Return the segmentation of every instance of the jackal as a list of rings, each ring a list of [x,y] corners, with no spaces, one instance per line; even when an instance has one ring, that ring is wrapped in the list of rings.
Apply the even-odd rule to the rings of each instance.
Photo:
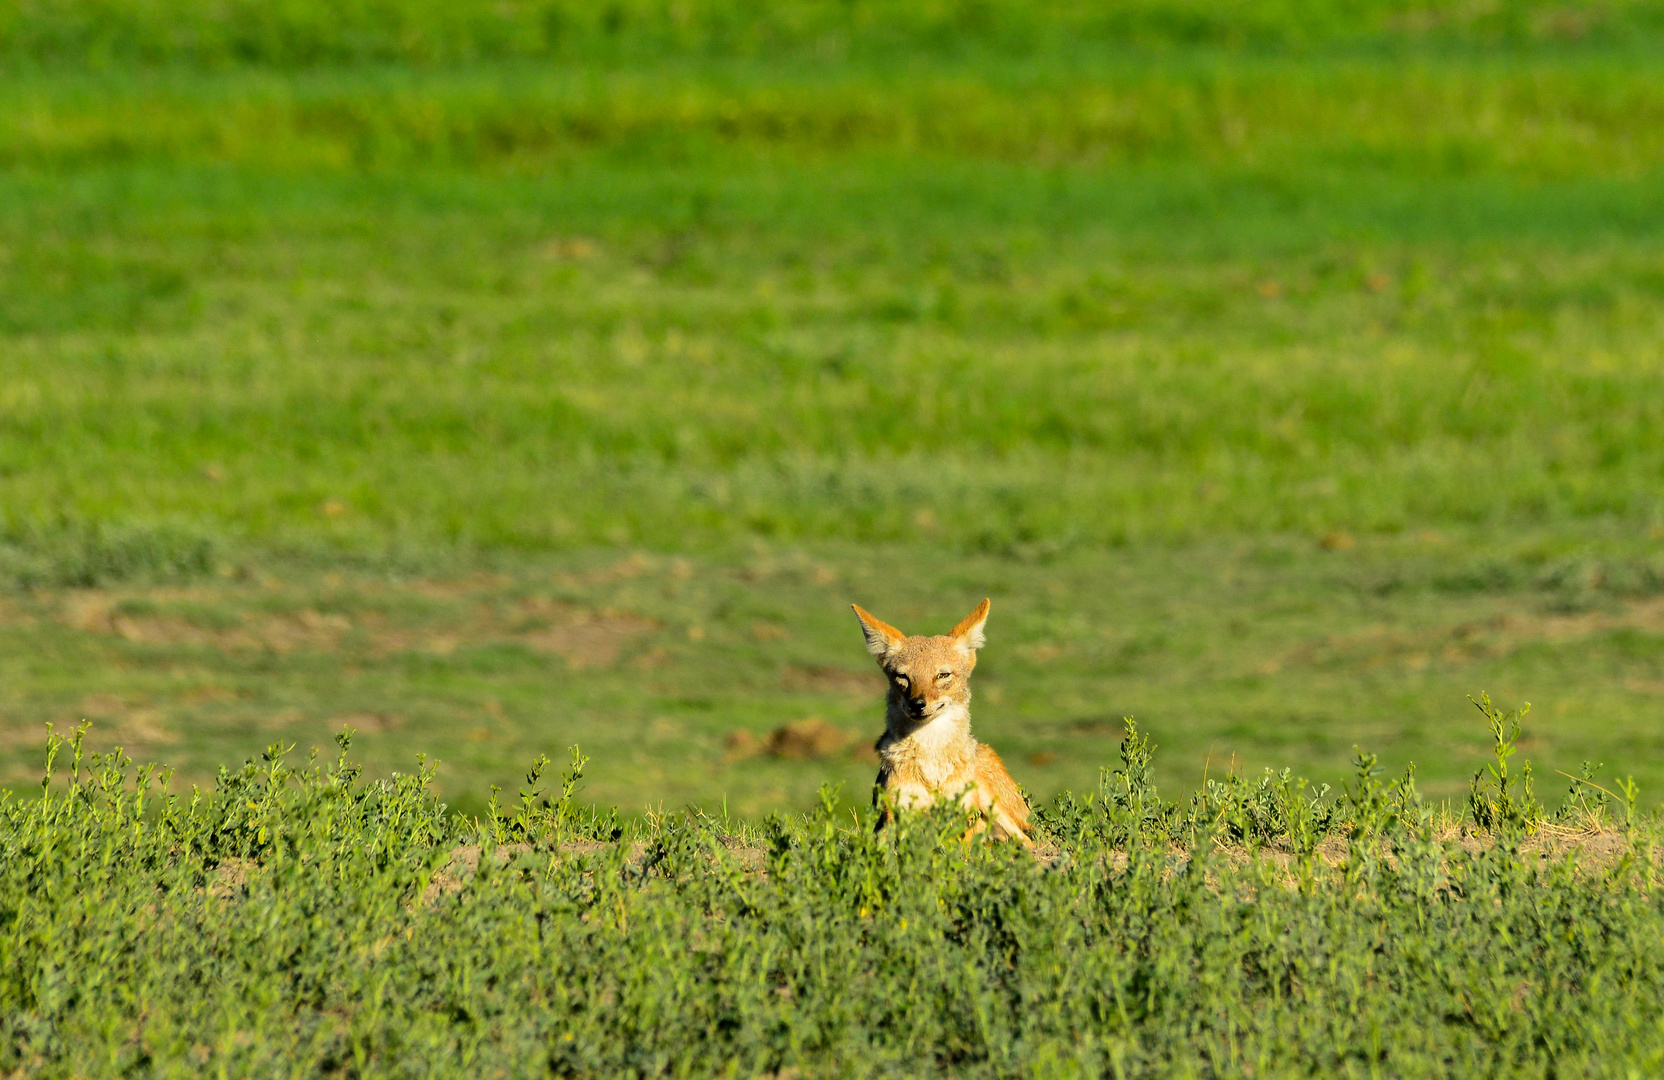
[[[983,629],[992,602],[986,599],[945,636],[908,636],[853,604],[869,650],[889,679],[885,733],[876,745],[881,761],[875,789],[875,803],[882,807],[880,827],[888,820],[892,807],[930,807],[938,797],[959,799],[962,805],[985,814],[998,838],[1014,837],[1032,848],[1027,832],[1029,808],[996,752],[971,737],[968,679],[976,663],[976,651],[985,644]]]

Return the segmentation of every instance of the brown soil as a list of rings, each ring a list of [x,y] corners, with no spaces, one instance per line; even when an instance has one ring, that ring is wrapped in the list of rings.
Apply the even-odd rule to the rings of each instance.
[[[249,868],[254,865],[253,861],[236,858],[231,858],[223,861],[217,866],[213,877],[207,887],[207,894],[218,899],[225,899],[233,897],[243,888],[249,875]]]
[[[725,740],[725,760],[733,762],[761,755],[787,760],[811,761],[833,758],[858,741],[859,737],[818,717],[813,717],[777,727],[762,738],[742,729],[731,731]]]
[[[355,731],[374,734],[397,729],[403,726],[405,720],[398,715],[367,712],[356,712],[332,717],[327,722],[327,728],[331,731],[338,731],[345,726],[351,726]]]
[[[35,625],[35,618],[4,597],[0,595],[0,628],[15,629],[26,629]]]
[[[138,744],[170,744],[178,741],[178,735],[164,724],[164,712],[160,709],[146,706],[142,701],[122,698],[111,694],[92,694],[81,699],[76,716],[70,718],[66,728],[83,719],[91,721],[93,742],[103,741],[99,736],[109,736],[115,744],[128,747]]]
[[[764,751],[771,756],[791,760],[816,760],[834,756],[852,741],[852,735],[818,717],[810,718],[773,729],[764,743]]]
[[[416,650],[447,656],[461,646],[515,641],[537,651],[559,655],[575,670],[615,665],[635,638],[660,628],[661,623],[630,612],[591,609],[541,598],[524,599],[506,612],[483,602],[467,614],[429,630],[388,626],[385,616],[373,611],[352,616],[306,609],[284,614],[242,611],[232,615],[228,626],[205,626],[177,614],[134,615],[119,611],[124,596],[101,591],[82,591],[65,598],[58,621],[84,633],[112,636],[141,645],[206,647],[228,654],[268,651],[282,655],[298,652],[333,652],[351,648],[379,657]],[[158,603],[156,594],[145,594],[143,598]]]
[[[237,625],[226,627],[204,627],[177,615],[128,615],[115,610],[123,598],[102,592],[91,591],[75,594],[66,601],[60,621],[83,632],[115,636],[139,644],[161,646],[185,645],[210,647],[229,654],[263,649],[284,655],[301,650],[333,651],[353,626],[345,615],[321,613],[308,609],[291,614],[273,615],[239,614]]]
[[[1109,737],[1119,740],[1125,739],[1126,727],[1123,719],[1106,716],[1077,718],[1068,722],[1065,729],[1069,734],[1087,736]]]
[[[1564,643],[1624,629],[1664,632],[1664,597],[1626,603],[1618,609],[1559,615],[1507,611],[1488,619],[1413,630],[1395,626],[1378,626],[1301,645],[1265,664],[1262,670],[1271,674],[1283,667],[1346,662],[1378,667],[1401,664],[1415,671],[1428,665],[1435,657],[1443,663],[1459,664],[1503,658],[1523,647],[1540,642]]]
[[[636,553],[608,566],[576,574],[563,574],[557,577],[557,582],[566,587],[590,587],[614,583],[644,575],[654,570],[654,563],[644,555]],[[677,561],[672,569],[676,576],[686,576],[684,570],[685,562]]]
[[[508,587],[513,580],[506,575],[479,572],[460,579],[444,580],[427,579],[415,582],[410,587],[426,598],[440,600],[452,600],[463,599],[482,593],[488,593]]]
[[[48,734],[45,723],[23,722],[0,717],[0,747],[38,747],[44,750]]]
[[[724,760],[731,763],[753,757],[760,753],[762,744],[756,735],[744,729],[736,729],[726,736],[724,742]]]
[[[523,601],[520,607],[532,620],[544,624],[539,628],[520,633],[517,638],[532,648],[561,655],[573,669],[610,666],[617,662],[624,649],[634,638],[660,628],[661,623],[629,612],[585,610],[576,606],[545,601]]]
[[[782,674],[781,683],[788,690],[835,694],[861,699],[871,698],[882,692],[884,684],[881,674],[876,670],[855,671],[835,666],[809,666],[787,665]]]

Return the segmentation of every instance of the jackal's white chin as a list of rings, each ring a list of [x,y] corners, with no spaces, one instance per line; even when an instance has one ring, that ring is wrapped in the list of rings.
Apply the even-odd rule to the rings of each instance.
[[[943,722],[952,723],[965,717],[966,712],[965,708],[957,703],[948,701],[919,718],[925,726],[933,726]]]

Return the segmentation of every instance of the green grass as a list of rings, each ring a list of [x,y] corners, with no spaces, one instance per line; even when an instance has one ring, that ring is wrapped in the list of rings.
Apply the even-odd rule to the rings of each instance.
[[[1447,722],[1477,688],[1531,700],[1536,757],[1571,772],[1587,757],[1656,784],[1664,511],[1663,256],[1664,77],[1654,8],[1223,7],[1156,3],[1107,8],[1018,5],[775,5],[730,22],[727,7],[367,4],[324,18],[307,5],[28,5],[0,19],[0,575],[0,770],[23,782],[43,721],[95,720],[94,740],[141,746],[199,778],[275,738],[321,743],[341,717],[369,717],[360,747],[377,769],[431,751],[444,797],[475,807],[533,754],[577,741],[596,753],[593,797],[622,806],[802,807],[828,777],[859,803],[871,767],[855,760],[727,762],[726,737],[816,715],[871,737],[879,708],[850,681],[865,664],[844,606],[853,599],[912,630],[946,626],[984,594],[996,598],[976,724],[1037,793],[1087,786],[1133,712],[1166,748],[1164,783],[1192,786],[1234,761],[1339,778],[1357,741],[1421,766],[1435,795],[1458,792],[1474,742]],[[568,640],[588,618],[616,648],[590,658]]]
[[[1289,0],[1260,4],[1157,0],[1081,4],[1016,0],[791,0],[783,3],[710,0],[619,0],[603,5],[560,0],[459,0],[355,0],[326,7],[303,2],[274,5],[248,1],[154,0],[138,3],[46,1],[16,4],[0,22],[0,56],[17,66],[106,66],[171,63],[210,68],[254,66],[291,70],[331,64],[389,61],[436,66],[519,59],[653,63],[684,59],[788,58],[796,62],[905,61],[925,56],[1054,60],[1118,49],[1177,49],[1213,46],[1243,50],[1491,48],[1554,50],[1645,46],[1659,40],[1664,16],[1655,0],[1548,4],[1514,1],[1481,6],[1444,0]]]
[[[1656,942],[1664,924],[1656,882],[1658,823],[1624,796],[1573,784],[1557,812],[1538,804],[1508,716],[1490,710],[1493,760],[1462,818],[1425,807],[1410,776],[1389,779],[1364,755],[1339,795],[1283,773],[1215,780],[1188,802],[1163,801],[1151,783],[1149,744],[1135,736],[1087,797],[1065,796],[1037,813],[1038,858],[1013,843],[961,842],[965,817],[906,813],[880,835],[825,794],[819,811],[752,824],[675,812],[631,824],[579,810],[581,761],[558,780],[540,760],[514,795],[472,819],[450,815],[429,791],[430,768],[367,781],[348,749],[304,764],[270,752],[190,796],[120,757],[83,759],[81,741],[53,746],[40,791],[0,802],[0,1068],[28,1076],[272,1075],[1085,1076],[1629,1076],[1654,1072],[1664,1051],[1656,1007],[1664,976]]]
[[[703,536],[905,538],[925,509],[960,549],[1042,540],[1099,543],[1339,526],[1371,532],[1446,523],[1528,524],[1598,518],[1657,523],[1661,408],[1657,296],[1664,283],[1650,235],[1620,235],[1622,210],[1646,220],[1643,192],[1608,186],[1606,220],[1500,244],[1512,221],[1590,208],[1588,189],[1470,190],[1472,210],[1502,219],[1467,242],[1311,235],[1272,237],[1286,219],[1249,180],[1202,190],[1196,222],[1164,175],[1111,177],[980,166],[925,177],[915,168],[830,174],[800,166],[707,180],[674,173],[255,181],[229,172],[97,171],[52,197],[25,173],[11,182],[11,339],[6,393],[8,514],[19,532],[39,522],[173,519],[222,526],[255,541],[560,546],[607,541],[674,547]],[[1146,225],[1115,228],[1140,213],[1178,234],[1160,244]],[[620,220],[634,201],[655,207],[647,222]],[[317,507],[334,498],[351,512],[320,522]]]

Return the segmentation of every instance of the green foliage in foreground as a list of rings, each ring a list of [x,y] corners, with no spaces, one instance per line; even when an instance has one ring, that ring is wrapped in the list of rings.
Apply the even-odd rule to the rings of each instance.
[[[553,800],[539,798],[540,760],[516,809],[465,822],[427,794],[428,771],[367,783],[346,758],[293,771],[276,749],[186,800],[116,754],[83,764],[77,739],[72,779],[0,807],[0,1069],[33,1075],[727,1075],[1178,1076],[1182,1075],[1617,1076],[1653,1073],[1664,1059],[1657,1003],[1664,990],[1664,903],[1653,884],[1652,827],[1630,820],[1605,857],[1546,856],[1540,833],[1554,828],[1507,768],[1511,720],[1483,702],[1498,741],[1497,770],[1475,783],[1474,802],[1500,808],[1486,837],[1458,839],[1416,798],[1412,777],[1384,785],[1366,755],[1344,797],[1332,800],[1283,774],[1213,783],[1184,806],[1161,801],[1149,784],[1149,744],[1132,731],[1119,768],[1087,799],[1063,798],[1039,815],[1053,855],[1038,861],[1013,845],[955,842],[965,823],[951,814],[910,819],[881,838],[832,809],[738,833],[709,817],[671,815],[631,830],[572,804],[576,768]],[[1586,825],[1601,815],[1576,782],[1567,813]]]

